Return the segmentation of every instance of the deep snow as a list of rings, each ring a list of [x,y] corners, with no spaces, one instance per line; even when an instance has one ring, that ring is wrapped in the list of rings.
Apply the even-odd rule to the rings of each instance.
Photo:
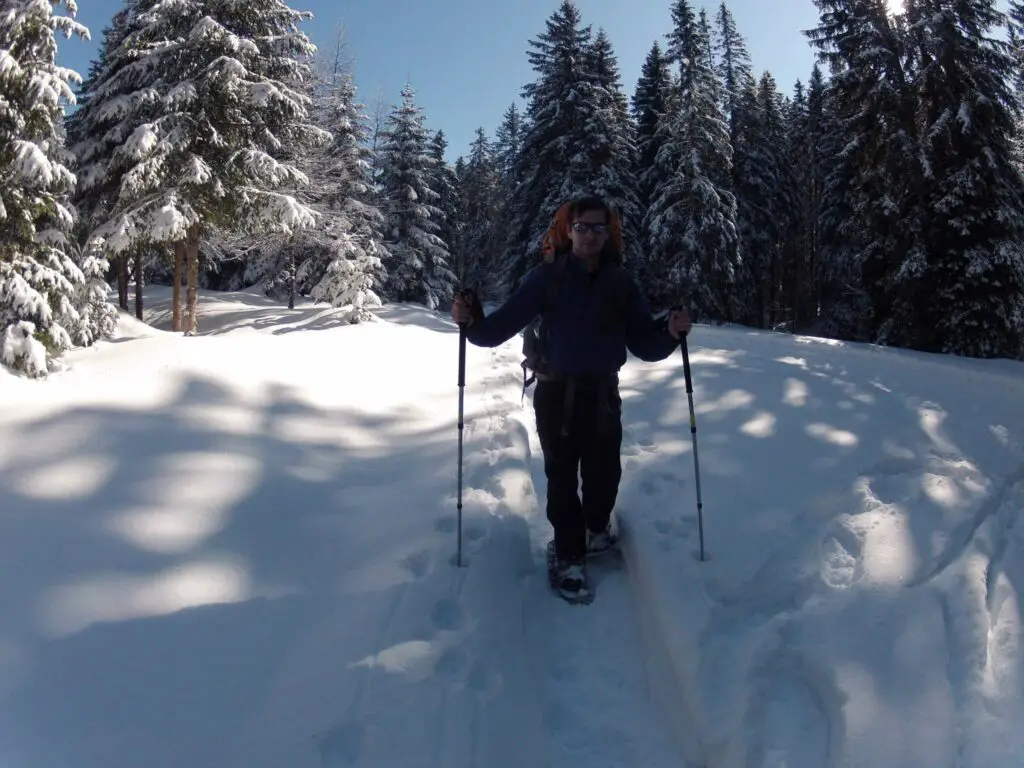
[[[166,333],[168,291],[148,288],[149,326],[123,315],[117,339],[67,355],[68,369],[39,384],[0,373],[0,763],[15,768],[402,766],[847,766],[1011,767],[1024,752],[1024,640],[1021,623],[1024,576],[1024,365],[969,361],[732,328],[695,327],[691,339],[708,561],[698,562],[693,465],[681,360],[628,364],[623,373],[625,472],[619,506],[625,559],[594,565],[598,595],[592,606],[569,606],[550,596],[543,571],[544,478],[529,400],[521,407],[518,338],[495,351],[469,347],[466,397],[465,568],[455,568],[457,333],[448,319],[411,306],[384,307],[375,322],[350,327],[337,312],[303,304],[293,312],[251,292],[201,295],[200,337]]]

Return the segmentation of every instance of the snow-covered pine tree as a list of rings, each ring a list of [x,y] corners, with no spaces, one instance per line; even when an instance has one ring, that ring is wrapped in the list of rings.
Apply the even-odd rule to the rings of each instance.
[[[520,256],[521,248],[515,243],[516,219],[515,213],[517,204],[522,198],[519,192],[523,177],[524,166],[521,162],[523,136],[525,128],[523,117],[517,105],[513,102],[506,111],[495,133],[494,154],[497,179],[497,195],[494,232],[495,248],[492,269],[495,291],[493,298],[498,299],[507,293],[512,285],[512,266]]]
[[[715,16],[713,48],[716,55],[716,71],[723,85],[722,96],[723,110],[730,127],[730,137],[733,143],[737,143],[737,131],[741,116],[739,112],[741,103],[745,94],[756,85],[746,41],[739,31],[733,14],[724,0],[720,4]]]
[[[1005,19],[1007,38],[1013,63],[1013,88],[1017,104],[1024,106],[1024,0],[1009,0]],[[1015,114],[1016,126],[1014,138],[1014,145],[1017,164],[1024,174],[1024,113]]]
[[[644,254],[642,235],[643,210],[640,203],[638,179],[636,174],[637,154],[635,127],[630,119],[628,100],[622,89],[617,59],[611,42],[603,29],[599,29],[589,49],[590,67],[593,79],[595,106],[585,126],[585,135],[582,143],[589,155],[584,169],[573,172],[586,180],[586,188],[604,199],[620,215],[624,245],[623,264],[631,271],[638,275],[637,267]]]
[[[396,301],[418,302],[433,310],[450,301],[453,296],[456,278],[449,265],[449,255],[445,242],[438,237],[438,194],[429,186],[434,164],[429,152],[428,137],[421,108],[415,104],[415,93],[408,82],[402,91],[402,104],[394,108],[387,118],[380,154],[380,179],[386,223],[385,234],[390,257],[386,263],[388,274],[388,298]]]
[[[68,145],[76,159],[77,185],[71,198],[77,214],[76,235],[80,241],[85,241],[89,233],[107,213],[116,195],[116,186],[95,184],[93,170],[97,162],[103,162],[102,154],[111,152],[112,141],[108,136],[109,129],[117,123],[118,117],[105,109],[103,115],[98,114],[104,102],[96,98],[95,89],[112,67],[125,66],[129,61],[115,56],[130,29],[129,20],[139,0],[125,0],[124,4],[114,15],[110,23],[104,30],[97,57],[91,64],[89,72],[80,86],[76,109],[67,119]],[[119,307],[128,310],[129,261],[131,254],[121,253],[113,259],[117,274]],[[137,285],[136,314],[141,320],[141,296]]]
[[[338,307],[350,307],[349,322],[357,322],[368,318],[370,309],[382,305],[378,293],[384,285],[383,217],[377,206],[371,178],[372,160],[368,145],[369,125],[361,103],[356,98],[357,90],[351,72],[345,68],[337,52],[328,70],[321,73],[315,98],[318,123],[332,133],[333,141],[321,151],[313,153],[314,165],[309,172],[315,183],[311,198],[324,226],[301,232],[302,240],[311,241],[312,251],[320,256],[306,259],[299,268],[298,278],[301,285],[308,286],[311,297]]]
[[[495,133],[494,146],[494,154],[499,183],[503,185],[517,185],[520,181],[520,165],[519,160],[522,150],[523,133],[525,129],[523,116],[516,103],[512,103],[505,112],[502,120]]]
[[[712,47],[715,54],[714,68],[720,82],[722,110],[729,127],[729,137],[733,152],[733,163],[729,189],[735,195],[737,204],[737,227],[739,234],[740,250],[744,255],[735,272],[730,297],[730,314],[735,321],[761,326],[764,318],[759,306],[764,286],[764,271],[757,259],[747,258],[746,245],[748,238],[760,236],[758,223],[747,221],[747,214],[760,204],[744,199],[751,187],[751,169],[756,173],[761,149],[754,137],[749,135],[757,130],[757,82],[754,76],[745,38],[740,33],[732,12],[723,0],[716,11],[712,40]]]
[[[75,4],[67,1],[68,16],[55,15],[51,0],[7,0],[0,11],[0,363],[33,377],[45,377],[59,354],[75,345],[87,345],[113,331],[117,311],[106,302],[106,287],[101,280],[108,264],[94,253],[80,254],[71,236],[75,215],[68,198],[76,179],[69,167],[73,159],[63,143],[62,117],[64,104],[75,102],[71,84],[81,82],[77,73],[56,65],[56,31],[69,35],[88,36],[88,30],[74,20]]]
[[[747,89],[740,105],[743,116],[743,145],[737,177],[743,184],[738,192],[744,260],[744,276],[753,277],[753,294],[743,296],[750,314],[742,318],[745,322],[765,328],[776,327],[787,314],[790,297],[782,296],[783,276],[787,266],[783,262],[783,248],[795,207],[794,188],[790,171],[791,160],[786,154],[786,134],[774,77],[766,70],[755,91]],[[735,311],[744,311],[744,304],[738,304]]]
[[[919,235],[923,177],[919,165],[920,144],[914,119],[915,101],[906,70],[906,41],[900,33],[898,20],[890,15],[884,0],[813,0],[820,13],[820,26],[806,33],[831,68],[830,97],[836,134],[828,137],[831,153],[838,153],[824,191],[822,219],[827,278],[832,283],[830,305],[826,309],[826,332],[843,337],[885,341],[892,331],[893,278],[905,258],[917,258],[921,247]]]
[[[466,252],[466,231],[467,227],[466,214],[467,202],[464,195],[464,185],[467,172],[467,161],[461,155],[450,168],[452,189],[451,196],[446,215],[447,221],[452,223],[452,241],[449,247],[450,256],[449,261],[450,268],[456,276],[456,288],[466,285],[464,277],[470,259]]]
[[[434,204],[437,210],[435,221],[437,225],[437,235],[445,244],[448,254],[447,262],[454,272],[454,267],[462,263],[462,255],[459,250],[464,226],[461,216],[460,188],[455,170],[446,160],[448,141],[442,129],[432,136],[428,150],[428,155],[431,161],[431,171],[428,181],[428,187],[438,195]]]
[[[793,297],[793,331],[805,331],[814,327],[818,319],[818,309],[821,297],[818,213],[827,158],[823,157],[820,145],[823,131],[823,104],[825,86],[820,66],[815,62],[806,90],[799,79],[795,85],[792,102],[786,114],[786,151],[789,164],[792,170],[795,193],[792,227],[787,248],[792,255],[792,285],[789,291]]]
[[[642,66],[631,104],[631,115],[636,126],[637,163],[636,168],[640,203],[644,211],[649,206],[653,190],[661,180],[651,176],[656,166],[655,161],[661,145],[657,129],[659,122],[666,113],[666,101],[671,85],[670,70],[663,57],[660,44],[656,40],[648,53]]]
[[[483,299],[491,301],[500,299],[502,287],[499,259],[502,251],[502,244],[497,238],[500,228],[499,210],[501,202],[498,195],[498,170],[494,149],[483,128],[478,128],[463,173],[460,178],[461,196],[464,203],[463,215],[465,226],[463,236],[463,258],[464,268],[461,281],[464,285],[476,288]]]
[[[309,57],[315,49],[298,25],[312,15],[294,10],[279,0],[251,0],[245,3],[211,4],[193,0],[136,7],[129,22],[132,28],[116,54],[131,60],[97,85],[98,100],[111,96],[107,108],[121,118],[112,131],[118,145],[98,172],[100,182],[113,175],[119,193],[109,218],[92,233],[109,253],[120,253],[141,241],[174,243],[184,248],[188,286],[183,331],[196,332],[199,241],[211,227],[232,231],[289,232],[314,225],[313,210],[298,201],[293,191],[308,180],[294,165],[277,160],[284,148],[294,151],[325,144],[331,136],[308,121],[312,101],[298,86],[313,77]]]
[[[736,202],[731,187],[732,153],[727,123],[721,109],[720,85],[712,67],[710,31],[705,12],[697,16],[688,0],[674,0],[672,14],[675,27],[668,37],[667,61],[680,65],[677,93],[661,128],[667,137],[657,161],[668,180],[658,188],[648,214],[647,228],[652,237],[651,267],[661,284],[661,303],[684,297],[695,317],[731,320],[730,295],[739,259],[739,243],[736,222]]]
[[[916,87],[924,141],[923,155],[926,177],[921,247],[906,257],[894,279],[893,326],[889,335],[896,343],[924,350],[981,357],[1019,357],[1024,351],[1024,180],[1016,163],[1013,142],[1017,106],[1012,89],[1014,64],[1003,43],[989,33],[1006,22],[992,0],[913,0],[906,5],[906,21],[916,57]]]
[[[638,197],[641,213],[640,235],[642,251],[634,272],[642,289],[646,294],[653,280],[650,274],[651,233],[646,229],[649,221],[647,215],[655,192],[667,179],[667,169],[656,162],[667,135],[659,130],[659,125],[664,125],[672,84],[669,68],[663,57],[660,44],[655,40],[642,66],[631,104],[631,115],[635,126],[637,154],[634,172],[637,182]]]
[[[588,123],[600,107],[601,90],[596,86],[591,55],[591,28],[582,26],[580,10],[571,0],[564,0],[547,20],[545,31],[529,42],[528,58],[538,78],[522,88],[527,101],[526,122],[520,156],[522,182],[516,190],[512,214],[513,229],[509,234],[510,254],[510,279],[513,286],[538,262],[542,239],[559,207],[572,198],[591,192],[594,180],[591,159],[599,148],[590,145],[594,139],[585,132]]]

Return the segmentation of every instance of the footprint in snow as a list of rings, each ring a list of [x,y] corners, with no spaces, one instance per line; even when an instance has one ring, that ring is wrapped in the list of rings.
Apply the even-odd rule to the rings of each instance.
[[[421,550],[408,555],[399,562],[415,579],[420,579],[427,575],[430,558],[428,550]]]
[[[431,614],[432,621],[437,629],[442,630],[458,630],[465,624],[465,613],[463,608],[459,601],[453,598],[447,597],[440,600],[434,607]]]
[[[483,525],[479,523],[471,523],[464,526],[463,534],[465,539],[470,542],[477,542],[484,538],[486,534],[486,531]]]
[[[446,648],[438,658],[434,670],[435,676],[449,683],[459,683],[465,680],[470,661],[468,654],[462,646],[457,645]]]
[[[362,725],[351,723],[342,723],[322,734],[315,736],[320,753],[322,765],[326,768],[345,768],[356,765],[362,751],[365,729]]]
[[[503,678],[500,673],[490,668],[485,662],[478,658],[472,664],[467,682],[469,688],[478,694],[491,696],[497,694],[503,686]]]
[[[664,519],[659,519],[654,522],[654,526],[658,532],[664,536],[668,536],[672,533],[673,527],[671,521]]]

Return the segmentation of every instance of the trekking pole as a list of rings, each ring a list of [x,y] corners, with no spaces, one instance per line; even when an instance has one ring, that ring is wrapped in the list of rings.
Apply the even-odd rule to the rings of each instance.
[[[462,496],[463,474],[463,442],[464,420],[464,402],[466,351],[466,328],[464,324],[459,326],[460,330],[459,337],[459,362],[458,385],[459,389],[458,404],[458,478],[457,519],[457,566],[462,568],[462,519],[463,503]]]
[[[697,505],[700,547],[700,560],[704,562],[704,537],[702,515],[702,501],[699,471],[699,466],[696,423],[693,399],[693,391],[687,341],[685,334],[681,339],[681,346],[684,368],[684,374],[689,406],[690,428],[692,438],[696,485]]]

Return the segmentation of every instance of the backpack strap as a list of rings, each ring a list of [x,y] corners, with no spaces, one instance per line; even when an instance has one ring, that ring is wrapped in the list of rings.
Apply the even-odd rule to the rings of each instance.
[[[562,281],[566,271],[569,257],[567,252],[563,252],[554,256],[553,261],[546,263],[544,268],[547,273],[540,315],[542,320],[547,317],[554,308]],[[525,398],[525,392],[537,379],[536,373],[532,371],[528,374],[527,364],[525,360],[521,364],[523,371],[523,385],[521,397],[521,405]]]

